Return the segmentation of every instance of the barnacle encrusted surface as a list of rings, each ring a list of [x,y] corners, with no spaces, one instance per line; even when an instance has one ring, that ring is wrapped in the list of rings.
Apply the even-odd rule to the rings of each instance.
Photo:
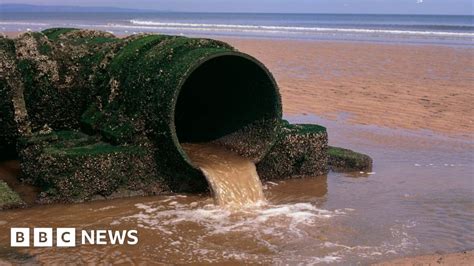
[[[24,178],[43,187],[59,199],[89,199],[94,195],[109,195],[120,186],[142,178],[134,170],[146,172],[132,167],[131,163],[145,155],[147,166],[153,169],[146,174],[163,184],[163,189],[186,192],[202,191],[208,188],[201,172],[192,165],[179,143],[215,141],[257,162],[263,158],[276,139],[282,114],[280,96],[276,83],[268,70],[253,57],[239,52],[227,44],[216,40],[190,38],[175,36],[141,34],[120,39],[108,33],[98,31],[58,28],[37,32],[27,32],[14,39],[0,38],[0,85],[0,148],[12,149],[16,145],[23,166]],[[80,137],[68,138],[68,132],[80,132],[87,134]],[[121,176],[128,176],[129,182],[121,182]],[[82,139],[88,139],[91,143],[83,145]],[[144,150],[146,155],[134,152]],[[66,143],[72,147],[61,147]]]
[[[324,127],[306,124],[292,125],[281,119],[282,111],[279,90],[270,72],[255,58],[237,51],[226,43],[214,40],[162,35],[140,34],[120,39],[106,32],[65,28],[56,28],[38,32],[27,32],[13,40],[0,36],[0,157],[18,153],[21,162],[23,179],[42,188],[41,201],[78,201],[136,194],[145,195],[167,192],[198,192],[206,190],[208,186],[201,172],[192,165],[180,144],[187,142],[215,142],[253,160],[262,179],[283,179],[304,176],[317,176],[326,174],[329,166],[334,171],[355,171],[371,169],[371,157],[348,150],[327,146],[327,133]]]
[[[14,41],[3,37],[0,40],[0,144],[7,146],[14,145],[19,135],[27,135],[31,133],[27,110],[25,105],[24,96],[24,85],[17,67]]]
[[[2,210],[14,208],[25,207],[26,203],[22,200],[18,194],[11,190],[11,189],[8,185],[8,184],[3,181],[0,180],[0,210]]]
[[[261,162],[257,164],[257,169],[261,179],[268,180],[286,179],[295,177],[310,176],[314,177],[327,174],[328,170],[327,163],[328,159],[327,154],[327,135],[326,128],[317,125],[305,124],[290,124],[286,121],[282,121],[283,125],[275,145]]]
[[[42,187],[43,191],[40,195],[40,201],[45,202],[55,201],[66,202],[75,202],[94,199],[98,197],[111,197],[120,190],[125,190],[134,195],[145,195],[158,194],[170,190],[159,176],[151,147],[143,146],[117,146],[102,142],[96,137],[92,137],[77,131],[57,131],[52,133],[42,134],[34,134],[31,138],[19,139],[21,165],[24,181]]]
[[[328,151],[329,161],[328,161],[330,169],[336,172],[343,172],[366,171],[372,171],[372,159],[367,155],[363,154],[347,149],[337,147],[329,146]]]

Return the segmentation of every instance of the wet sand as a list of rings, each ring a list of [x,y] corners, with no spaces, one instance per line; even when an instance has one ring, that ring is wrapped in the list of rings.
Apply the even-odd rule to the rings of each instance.
[[[472,140],[474,136],[474,89],[474,48],[427,45],[404,45],[342,42],[321,42],[230,39],[224,39],[240,50],[256,57],[267,65],[279,83],[283,99],[284,113],[288,115],[314,113],[330,119],[341,120],[360,125],[375,125],[384,127],[431,131],[427,134],[441,134],[450,138],[460,138]],[[474,251],[441,255],[430,255],[400,259],[376,265],[430,265],[434,264],[457,265],[474,265]],[[409,136],[402,134],[388,141],[385,135],[368,131],[359,133],[358,138],[370,139],[389,148],[394,145],[415,149],[430,149],[434,143],[413,140],[420,136]],[[459,144],[451,143],[447,149],[460,146],[472,148],[472,142]]]
[[[471,140],[474,136],[474,89],[474,48],[425,45],[404,45],[342,42],[321,42],[225,39],[241,51],[251,54],[266,64],[273,73],[280,86],[283,99],[284,113],[288,115],[297,114],[314,113],[332,119],[341,119],[341,113],[345,113],[343,120],[356,124],[429,131],[454,138],[465,138]],[[377,265],[430,265],[434,264],[457,265],[474,265],[474,251],[458,253],[412,257],[385,262]],[[371,139],[387,146],[413,144],[413,136],[399,136],[394,144],[387,140],[386,136],[365,132],[361,138]],[[412,149],[420,148],[430,149],[430,145],[422,142]],[[472,142],[460,144],[472,151]]]
[[[474,265],[474,236],[468,232],[474,230],[474,204],[474,180],[473,141],[419,130],[394,129],[371,125],[349,124],[344,119],[330,120],[310,114],[305,115],[290,115],[286,117],[291,123],[316,123],[325,125],[328,129],[330,145],[346,147],[368,154],[374,159],[374,168],[372,173],[358,172],[342,174],[347,180],[338,180],[348,186],[332,185],[329,189],[339,201],[348,203],[350,208],[356,209],[362,216],[371,217],[376,224],[368,227],[385,227],[382,216],[390,220],[396,219],[398,224],[405,219],[401,230],[397,229],[392,236],[399,235],[403,236],[395,253],[385,252],[385,259],[378,256],[377,252],[373,253],[373,260],[381,265]],[[361,238],[371,238],[384,233],[369,231]],[[351,202],[362,200],[354,208]],[[399,259],[391,260],[390,257]],[[466,252],[457,251],[470,250]],[[457,224],[461,220],[465,221]]]
[[[441,254],[420,256],[411,258],[406,258],[394,260],[382,263],[374,264],[374,266],[386,266],[391,265],[404,266],[427,265],[474,265],[474,251],[465,251],[467,252],[462,252],[450,254]]]
[[[350,122],[360,124],[370,124],[393,128],[420,129],[430,130],[439,133],[473,138],[474,128],[474,109],[472,105],[474,101],[474,48],[425,45],[402,45],[347,42],[325,42],[269,40],[224,39],[240,50],[254,56],[260,60],[272,71],[280,86],[283,98],[284,114],[316,113],[332,119],[342,112],[350,113]]]

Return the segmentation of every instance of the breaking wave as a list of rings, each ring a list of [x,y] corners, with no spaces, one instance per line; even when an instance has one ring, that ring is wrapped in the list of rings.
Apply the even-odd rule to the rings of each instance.
[[[407,35],[430,36],[447,37],[474,37],[474,33],[464,32],[432,31],[410,30],[373,29],[353,28],[341,28],[319,27],[286,26],[253,25],[233,24],[217,24],[195,23],[166,22],[143,20],[133,19],[129,21],[132,25],[141,26],[145,28],[162,29],[167,30],[171,29],[182,30],[205,31],[224,31],[247,32],[276,33],[332,33],[365,34]]]

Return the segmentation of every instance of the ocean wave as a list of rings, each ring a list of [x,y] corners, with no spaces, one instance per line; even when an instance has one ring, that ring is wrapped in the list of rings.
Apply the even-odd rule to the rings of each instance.
[[[375,34],[398,35],[414,35],[429,36],[452,37],[474,37],[474,33],[464,32],[432,31],[408,30],[376,29],[354,28],[342,28],[320,27],[285,26],[252,25],[234,24],[218,24],[196,23],[164,22],[133,19],[129,21],[132,25],[141,26],[145,29],[147,28],[168,30],[173,29],[199,31],[226,31],[249,32],[274,33],[337,33],[360,34]],[[121,24],[114,24],[114,26],[121,26]],[[122,26],[127,27],[127,25]]]
[[[45,23],[29,22],[11,21],[0,21],[0,25],[6,25],[10,26],[14,25],[21,26],[49,26],[50,24]]]

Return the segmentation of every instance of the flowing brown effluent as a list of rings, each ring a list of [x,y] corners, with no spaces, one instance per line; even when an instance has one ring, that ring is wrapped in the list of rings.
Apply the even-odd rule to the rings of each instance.
[[[243,207],[262,202],[265,200],[260,179],[257,173],[255,164],[252,161],[222,147],[216,144],[210,143],[186,143],[181,145],[190,158],[193,164],[200,168],[204,174],[211,188],[216,204],[227,207]]]

